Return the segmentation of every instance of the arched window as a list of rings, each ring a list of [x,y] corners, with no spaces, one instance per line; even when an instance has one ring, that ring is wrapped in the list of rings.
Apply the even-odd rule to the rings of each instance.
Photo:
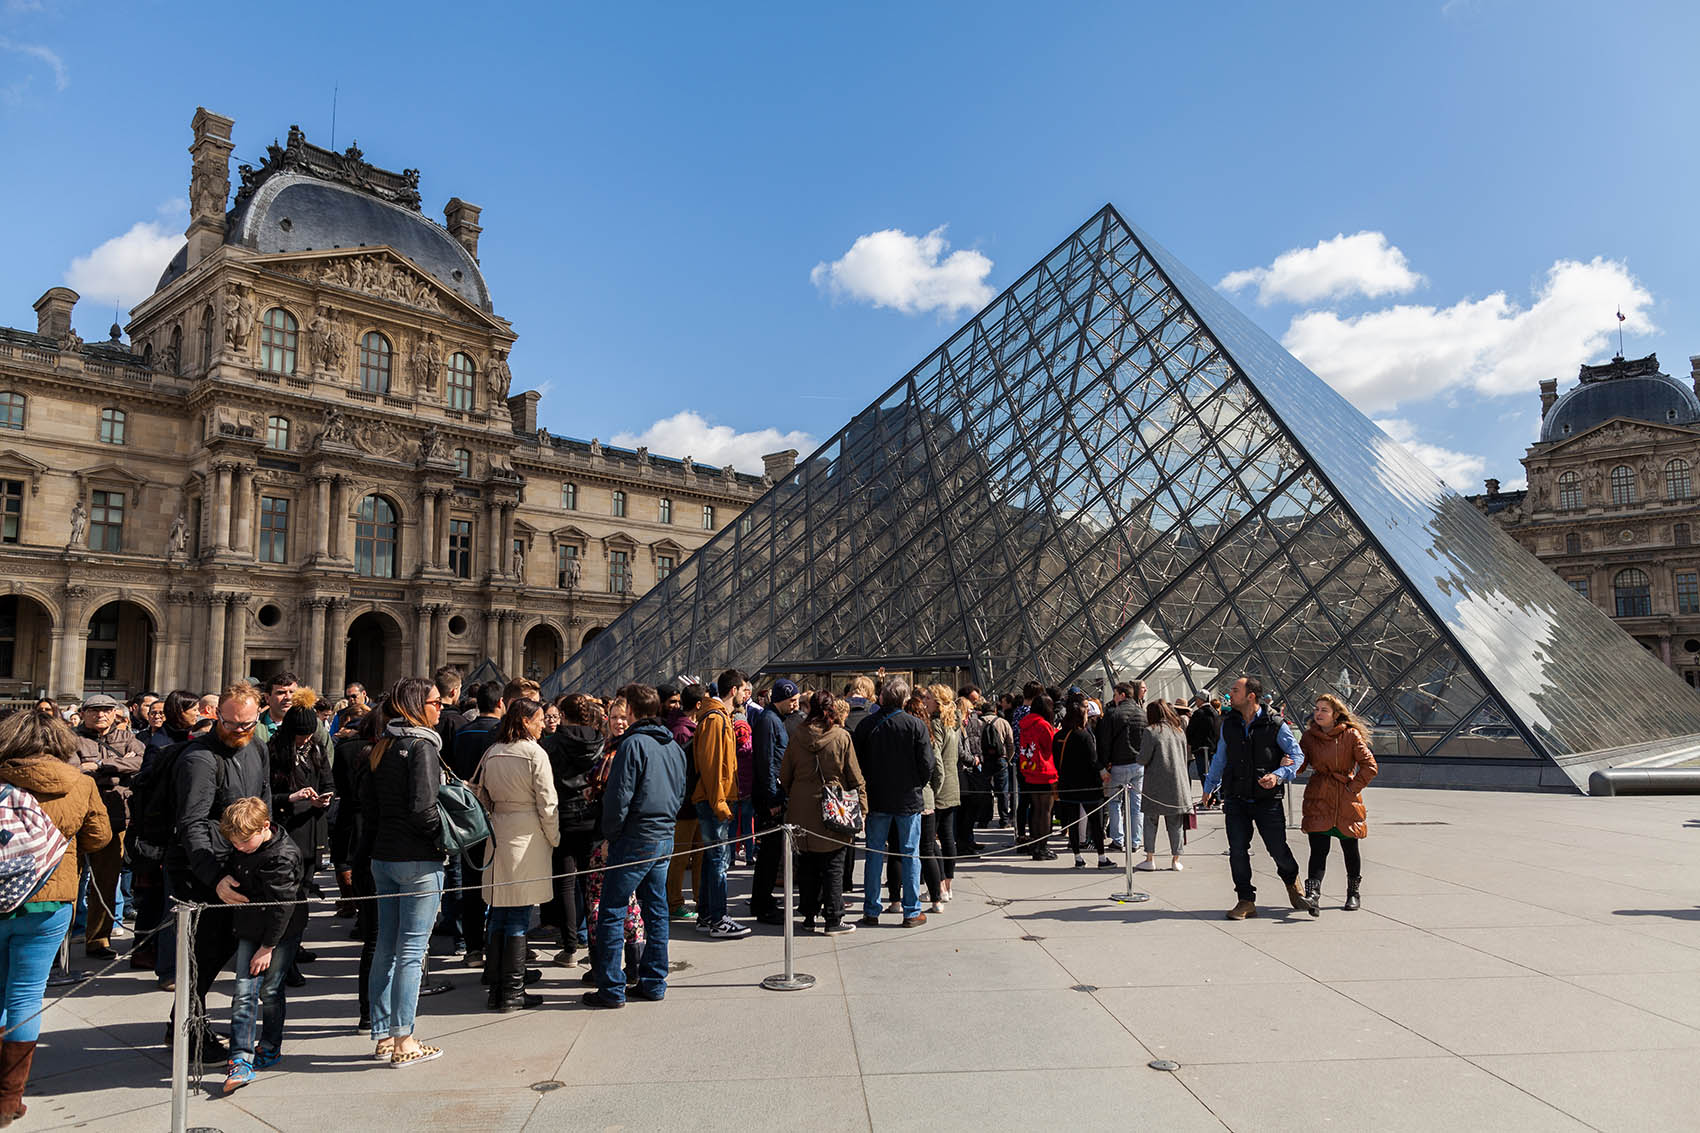
[[[358,575],[366,577],[391,578],[398,577],[398,533],[396,511],[393,505],[383,497],[375,494],[366,496],[361,503],[356,526],[355,541],[355,568]]]
[[[261,337],[261,370],[273,373],[290,375],[295,374],[298,326],[295,318],[282,308],[274,307],[267,311],[264,318]]]
[[[113,408],[101,409],[98,437],[102,443],[121,445],[125,444],[125,435],[126,415],[124,411]]]
[[[1620,465],[1613,468],[1610,474],[1610,483],[1611,501],[1614,505],[1631,504],[1637,502],[1636,476],[1633,469],[1626,465]]]
[[[1665,467],[1666,499],[1671,500],[1686,500],[1692,496],[1691,468],[1686,460],[1678,458],[1668,462]]]
[[[1576,555],[1581,553],[1581,543],[1579,534],[1575,533],[1570,533],[1565,536],[1565,553],[1569,555]]]
[[[1639,568],[1629,568],[1618,572],[1614,579],[1615,617],[1643,617],[1652,615],[1649,576]]]
[[[359,353],[359,378],[362,390],[367,393],[388,394],[390,387],[391,361],[392,351],[390,342],[380,333],[369,332],[361,338]]]
[[[468,411],[473,408],[475,369],[472,359],[464,353],[457,352],[452,354],[449,363],[447,383],[447,399],[449,408],[459,410]]]
[[[289,450],[290,430],[290,421],[285,417],[275,415],[268,417],[266,431],[266,447],[273,450],[284,451]]]
[[[203,371],[211,367],[214,357],[214,343],[215,321],[213,309],[209,304],[203,311],[201,320],[200,337],[200,352],[199,361]]]
[[[1582,492],[1580,475],[1574,471],[1565,471],[1558,477],[1559,499],[1558,506],[1560,510],[1570,510],[1582,508]]]
[[[453,454],[457,476],[469,478],[471,476],[472,456],[469,450],[462,448],[456,448]]]

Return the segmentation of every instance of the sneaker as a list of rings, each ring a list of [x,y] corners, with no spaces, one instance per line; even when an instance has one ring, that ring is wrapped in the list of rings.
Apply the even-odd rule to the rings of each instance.
[[[391,1068],[401,1069],[409,1066],[431,1061],[441,1057],[444,1052],[439,1048],[422,1044],[418,1049],[405,1053],[398,1052],[392,1054],[390,1064]]]
[[[553,961],[557,966],[570,967],[576,966],[577,962],[575,950],[571,949],[563,949],[557,953]]]
[[[1137,863],[1134,867],[1136,871],[1143,872],[1152,872],[1157,870],[1153,860],[1149,859],[1145,859]]]
[[[691,915],[687,905],[681,904],[670,909],[670,919],[684,919]]]
[[[228,1094],[255,1081],[254,1067],[247,1056],[238,1056],[230,1060],[226,1079],[223,1084],[223,1093]]]
[[[277,1065],[281,1059],[281,1050],[269,1050],[263,1046],[259,1046],[256,1051],[253,1061],[254,1070],[267,1070]]]
[[[1107,856],[1100,856],[1097,864],[1097,868],[1102,869],[1111,869],[1116,868],[1116,863]]]
[[[944,911],[942,901],[934,901],[930,903],[927,911],[934,914],[939,914]]]
[[[1177,871],[1181,871],[1185,868],[1183,864],[1179,859],[1175,859],[1172,863],[1172,870]]]
[[[704,917],[700,915],[696,919],[695,929],[698,933],[707,935],[712,933],[715,926],[714,922],[709,921]]]
[[[814,918],[803,918],[797,925],[797,931],[805,933],[812,933],[816,931],[816,926]]]
[[[1107,847],[1107,851],[1113,853],[1121,853],[1125,852],[1125,847],[1118,841],[1111,841]]]
[[[710,928],[709,935],[712,939],[732,939],[750,935],[751,929],[727,917],[723,917]]]
[[[900,914],[903,910],[900,902],[893,901],[887,904],[883,910],[885,914]]]
[[[840,921],[836,923],[827,925],[823,930],[826,935],[839,935],[853,933],[856,929],[856,924],[849,922]]]
[[[911,928],[918,927],[925,924],[927,920],[927,913],[919,913],[914,917],[905,919],[902,923],[901,927],[906,928]]]
[[[1086,863],[1084,857],[1078,854],[1074,856],[1073,868],[1078,869],[1082,869],[1086,868]]]

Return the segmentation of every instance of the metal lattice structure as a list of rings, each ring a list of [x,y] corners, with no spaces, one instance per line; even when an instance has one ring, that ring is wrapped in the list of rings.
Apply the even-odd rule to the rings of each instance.
[[[1377,756],[1418,766],[1408,777],[1463,782],[1563,782],[1552,763],[1577,780],[1627,744],[1674,752],[1700,732],[1700,697],[1180,263],[1107,206],[550,677],[546,694],[737,667],[766,671],[967,657],[982,686],[1009,689],[1031,678],[1096,687],[1144,676],[1161,696],[1220,688],[1249,671],[1302,719],[1317,692],[1341,694],[1372,727]]]

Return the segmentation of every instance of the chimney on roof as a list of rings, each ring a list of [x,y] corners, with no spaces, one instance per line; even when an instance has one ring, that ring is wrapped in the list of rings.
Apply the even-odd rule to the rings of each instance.
[[[34,308],[38,316],[38,334],[56,341],[66,337],[72,329],[72,315],[74,307],[80,297],[76,291],[60,286],[51,288],[35,302]]]
[[[1540,381],[1541,415],[1543,420],[1558,398],[1556,379]]]
[[[445,220],[448,231],[467,251],[477,262],[479,238],[482,228],[478,222],[481,215],[481,207],[465,202],[458,197],[450,199],[445,208]]]
[[[1489,500],[1497,499],[1500,494],[1500,481],[1495,478],[1489,478],[1485,480],[1486,494]]]
[[[522,436],[534,435],[538,431],[537,410],[542,395],[536,390],[527,390],[507,398],[507,402],[514,432]]]
[[[776,453],[763,455],[764,469],[766,475],[775,483],[789,476],[795,468],[798,451],[793,448]]]
[[[194,138],[189,150],[192,156],[192,171],[190,192],[190,222],[185,234],[188,242],[187,266],[192,267],[214,253],[224,243],[226,232],[226,203],[229,193],[229,159],[234,147],[231,138],[233,120],[198,107],[192,122]]]

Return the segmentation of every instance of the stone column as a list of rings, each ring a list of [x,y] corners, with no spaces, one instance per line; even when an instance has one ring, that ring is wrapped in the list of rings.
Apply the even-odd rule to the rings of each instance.
[[[490,610],[485,613],[484,619],[485,641],[484,652],[486,657],[493,661],[500,667],[501,663],[498,651],[499,647],[499,634],[500,612],[495,610]]]
[[[512,555],[514,524],[514,506],[512,502],[504,502],[502,506],[501,537],[501,559],[502,571],[504,575],[512,574],[516,565],[513,561]]]
[[[334,598],[326,601],[330,620],[326,632],[325,654],[324,687],[331,695],[340,695],[346,684],[346,651],[349,615],[349,598]],[[382,690],[368,690],[376,694]]]
[[[420,494],[421,509],[419,527],[419,539],[421,544],[419,562],[420,570],[433,570],[438,566],[437,559],[438,553],[435,537],[436,526],[435,519],[435,492],[423,489]]]
[[[226,595],[214,592],[207,597],[208,617],[205,649],[202,655],[203,663],[202,692],[220,693],[224,686],[226,647]]]
[[[163,690],[182,687],[179,677],[180,640],[181,624],[185,616],[182,605],[183,593],[173,590],[166,593],[165,619],[157,639],[159,662],[154,669],[153,686]]]
[[[310,597],[302,601],[302,607],[307,619],[300,651],[304,659],[301,670],[301,680],[305,683],[318,683],[321,697],[335,701],[335,691],[324,686],[320,681],[324,673],[327,599],[319,597]]]
[[[503,572],[503,558],[501,550],[501,539],[503,524],[500,506],[492,502],[487,509],[488,523],[487,541],[488,545],[488,573],[493,577],[499,577]]]
[[[1672,662],[1672,654],[1671,645],[1672,639],[1670,635],[1666,634],[1660,636],[1660,650],[1663,661],[1668,668]]]
[[[232,466],[226,462],[215,465],[215,505],[213,530],[214,552],[228,550],[230,546],[232,475]]]
[[[59,639],[57,680],[58,688],[53,692],[57,698],[72,697],[80,699],[83,687],[88,629],[86,604],[91,591],[85,586],[70,584],[64,588],[63,634]]]
[[[338,560],[347,558],[347,495],[348,487],[347,480],[339,475],[334,478],[329,523],[329,543],[331,556]],[[342,663],[338,662],[339,671]]]
[[[515,617],[515,611],[498,611],[499,625],[499,641],[497,657],[497,664],[510,679],[517,675],[512,658],[512,645]]]
[[[433,668],[431,653],[431,622],[432,606],[421,604],[415,607],[416,618],[412,652],[413,656],[413,674],[423,676],[429,676]]]
[[[231,546],[236,553],[250,557],[253,552],[253,535],[255,511],[254,470],[253,466],[243,465],[237,468],[235,475],[236,497],[234,511],[234,526],[231,538]]]
[[[453,607],[446,604],[432,605],[432,653],[438,665],[446,664],[448,660],[448,622],[452,614]]]
[[[323,558],[328,555],[330,533],[333,525],[330,502],[330,477],[321,475],[312,478],[314,493],[313,520],[314,526],[312,548],[312,553],[315,558]]]
[[[452,493],[439,491],[436,512],[436,526],[433,536],[435,550],[434,565],[441,569],[445,564],[449,517],[449,513],[452,502]]]
[[[226,623],[226,645],[225,670],[228,680],[233,682],[241,680],[248,675],[246,660],[246,641],[248,606],[252,596],[247,593],[229,594],[229,610]]]

